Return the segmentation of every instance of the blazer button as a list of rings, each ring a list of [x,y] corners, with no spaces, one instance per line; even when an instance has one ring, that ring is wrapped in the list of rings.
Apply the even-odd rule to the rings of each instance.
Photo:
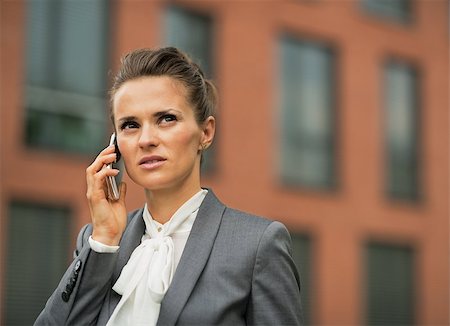
[[[70,295],[65,291],[63,291],[61,297],[62,295],[62,299],[64,302],[68,302],[69,300]]]
[[[79,260],[78,260],[75,265],[74,269],[77,274],[78,274],[79,270],[80,271],[82,264],[83,263]]]
[[[67,284],[66,285],[66,291],[64,292],[71,293],[73,291],[74,285],[71,283]]]

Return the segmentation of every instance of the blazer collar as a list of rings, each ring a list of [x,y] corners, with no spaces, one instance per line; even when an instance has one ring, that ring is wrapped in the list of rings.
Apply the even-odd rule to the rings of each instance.
[[[161,304],[160,314],[157,325],[175,325],[177,320],[205,266],[210,254],[226,207],[221,203],[209,188],[208,193],[202,203],[192,228],[176,271],[171,284]]]

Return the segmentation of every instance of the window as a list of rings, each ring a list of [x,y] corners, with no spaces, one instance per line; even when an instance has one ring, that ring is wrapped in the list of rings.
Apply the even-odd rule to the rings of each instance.
[[[409,247],[391,246],[382,244],[372,243],[367,246],[367,319],[368,325],[414,325],[414,319],[413,313],[414,309],[414,291],[413,287],[414,281],[414,259],[413,252]]]
[[[416,199],[418,196],[418,126],[418,114],[417,79],[415,71],[409,65],[393,61],[386,63],[384,70],[385,106],[385,120],[387,155],[387,191],[390,196],[394,198],[405,199]]]
[[[6,253],[5,316],[5,325],[32,325],[40,312],[44,307],[49,296],[56,287],[68,264],[70,215],[68,210],[64,208],[15,202],[10,205],[9,209],[8,244]]]
[[[166,35],[165,39],[167,46],[174,46],[184,51],[190,55],[196,63],[198,63],[208,78],[211,78],[213,74],[212,50],[213,46],[212,33],[212,21],[209,16],[172,6],[167,9],[165,31]]]
[[[167,12],[165,22],[165,42],[167,46],[174,46],[187,53],[202,69],[207,78],[212,78],[214,73],[213,68],[213,26],[212,19],[208,16],[174,6],[169,6]],[[205,173],[214,170],[215,160],[215,143],[217,143],[217,132],[216,135],[216,140],[213,144],[204,154],[202,165],[202,169]]]
[[[26,141],[29,146],[64,151],[93,153],[104,147],[106,102],[105,97],[107,85],[106,80],[106,72],[108,64],[107,38],[108,32],[108,4],[106,0],[92,1],[76,1],[64,0],[58,1],[44,0],[27,2],[27,46],[25,90],[26,122]]]
[[[279,83],[280,87],[281,127],[281,156],[280,169],[282,181],[286,184],[304,187],[321,189],[333,187],[335,183],[335,167],[334,148],[335,132],[334,127],[335,107],[333,75],[334,71],[334,55],[325,45],[313,42],[295,40],[286,37],[281,40],[281,79]]]
[[[310,305],[311,299],[311,275],[310,271],[311,267],[311,242],[308,236],[299,234],[291,233],[292,237],[292,244],[293,258],[298,269],[300,275],[301,285],[301,296],[303,312],[304,322],[307,326],[311,324],[310,316],[311,317]]]
[[[396,20],[402,22],[408,21],[411,17],[411,0],[361,0],[362,8],[368,12],[375,15],[389,19]]]

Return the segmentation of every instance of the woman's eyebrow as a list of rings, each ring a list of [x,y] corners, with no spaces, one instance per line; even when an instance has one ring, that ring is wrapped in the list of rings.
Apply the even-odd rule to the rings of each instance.
[[[167,114],[173,114],[175,113],[182,114],[182,112],[176,109],[174,109],[170,108],[170,109],[158,111],[153,113],[152,116],[155,118],[159,118]],[[120,118],[117,120],[119,123],[127,121],[134,121],[138,119],[136,116],[127,116]]]
[[[134,116],[128,116],[118,119],[118,122],[132,121],[138,119]]]
[[[154,113],[153,115],[155,118],[159,118],[167,114],[172,114],[176,113],[181,114],[181,111],[174,109],[170,108],[170,109],[159,111]]]

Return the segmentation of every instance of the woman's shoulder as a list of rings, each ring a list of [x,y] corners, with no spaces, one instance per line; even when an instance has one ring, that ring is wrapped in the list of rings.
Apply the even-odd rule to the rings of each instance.
[[[267,226],[269,224],[273,221],[265,217],[257,215],[237,209],[226,206],[226,208],[224,212],[224,217],[227,218],[235,219],[240,222],[263,226]]]
[[[282,222],[263,216],[256,215],[251,213],[245,212],[235,208],[226,207],[224,214],[223,221],[231,221],[238,224],[251,228],[255,231],[258,230],[264,231],[269,228],[272,229],[286,229],[286,226]]]
[[[274,220],[267,217],[258,215],[235,208],[222,203],[215,195],[211,190],[209,190],[208,197],[215,201],[215,205],[223,210],[222,223],[221,221],[222,226],[229,226],[235,228],[246,231],[248,230],[252,230],[252,233],[264,232],[270,225],[270,228],[280,228],[285,229],[285,226],[280,222]]]
[[[242,211],[238,209],[226,207],[222,220],[222,224],[233,227],[238,232],[250,233],[257,236],[261,236],[266,233],[279,232],[284,233],[288,232],[287,229],[283,223],[269,218]]]
[[[259,252],[274,252],[281,248],[283,252],[290,252],[290,246],[291,240],[289,232],[283,223],[261,216],[253,214],[237,209],[227,207],[224,212],[218,234],[219,243],[227,243],[226,248],[235,252],[240,252],[239,257],[244,256],[247,260],[249,255],[255,255]]]

